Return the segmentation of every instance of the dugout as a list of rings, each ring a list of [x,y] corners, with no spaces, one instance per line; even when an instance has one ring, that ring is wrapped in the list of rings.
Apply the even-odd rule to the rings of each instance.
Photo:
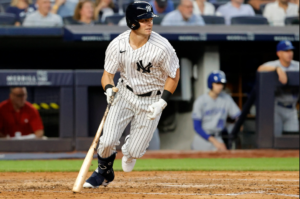
[[[44,126],[45,135],[48,138],[44,140],[10,140],[0,139],[0,152],[51,152],[72,151],[73,149],[74,116],[73,103],[74,99],[73,96],[74,92],[73,85],[73,70],[0,70],[0,100],[2,101],[8,99],[9,95],[9,87],[14,86],[23,86],[27,87],[28,93],[28,97],[27,101],[31,102],[38,110],[41,116]]]
[[[293,149],[299,149],[299,132],[295,135],[283,135],[279,137],[274,137],[274,111],[275,91],[277,87],[282,87],[286,88],[291,87],[295,87],[299,89],[299,72],[287,72],[288,79],[288,83],[286,85],[282,85],[278,80],[278,75],[274,72],[257,72],[256,97],[256,129],[257,135],[256,140],[258,148],[270,148]]]

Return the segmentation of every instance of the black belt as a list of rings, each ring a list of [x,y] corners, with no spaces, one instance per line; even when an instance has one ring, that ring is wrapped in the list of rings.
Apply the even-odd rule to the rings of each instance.
[[[152,95],[152,91],[150,91],[150,92],[142,94],[138,94],[137,96],[144,97],[148,97]],[[130,86],[126,85],[126,88],[132,92],[133,92],[133,90]],[[162,93],[158,90],[156,94],[156,95],[160,95]]]
[[[282,107],[292,109],[293,108],[293,104],[286,104],[282,102],[277,102],[277,105]]]
[[[142,94],[138,94],[137,96],[142,97],[147,97],[151,96],[153,91],[150,91],[150,92]],[[133,92],[133,90],[130,86],[126,85],[126,88],[132,92]],[[160,95],[161,93],[161,92],[159,89],[157,92],[156,90],[156,95]],[[120,81],[123,83],[123,80]]]

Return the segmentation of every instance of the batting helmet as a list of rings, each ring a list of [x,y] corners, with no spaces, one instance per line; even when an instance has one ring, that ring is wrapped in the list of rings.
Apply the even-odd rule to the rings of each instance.
[[[130,29],[135,30],[137,30],[140,26],[139,21],[137,20],[144,19],[158,17],[158,16],[153,13],[153,9],[151,5],[147,2],[143,1],[136,1],[129,4],[126,10],[126,19],[127,25]]]
[[[213,71],[208,77],[207,83],[208,87],[208,88],[212,89],[212,84],[215,83],[221,83],[225,84],[226,82],[226,77],[224,72],[219,70],[219,71],[217,70],[215,71]]]

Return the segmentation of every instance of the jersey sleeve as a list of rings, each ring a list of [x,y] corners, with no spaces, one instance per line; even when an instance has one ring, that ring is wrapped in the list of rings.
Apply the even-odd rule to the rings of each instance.
[[[200,120],[194,120],[194,130],[202,137],[206,140],[208,140],[210,136],[210,135],[205,132],[202,127],[202,121]]]
[[[115,74],[117,71],[119,67],[118,60],[118,43],[115,39],[114,41],[110,43],[105,53],[105,61],[104,68],[107,72],[111,74]]]
[[[178,58],[174,49],[170,46],[169,48],[165,49],[164,53],[161,54],[160,63],[160,65],[162,69],[169,77],[174,78],[176,77],[176,73],[178,68],[179,68],[179,62]]]
[[[32,129],[34,132],[38,130],[43,130],[44,128],[39,112],[34,108],[32,108],[31,118],[30,121],[30,125]]]
[[[277,66],[276,62],[272,61],[268,61],[270,62],[267,62],[263,64],[262,63],[262,67],[267,66],[271,66],[275,68]]]
[[[233,119],[235,119],[240,116],[241,112],[239,108],[234,101],[230,96],[228,96],[229,104],[229,113],[228,111],[229,116]]]
[[[203,106],[201,98],[198,98],[194,103],[193,107],[192,116],[193,120],[202,120],[202,113],[201,108],[202,110],[202,104]]]

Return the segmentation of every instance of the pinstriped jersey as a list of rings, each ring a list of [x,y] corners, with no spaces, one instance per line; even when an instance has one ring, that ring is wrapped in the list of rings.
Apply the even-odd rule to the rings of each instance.
[[[175,78],[177,69],[179,68],[179,61],[174,49],[168,41],[157,33],[152,31],[149,40],[141,47],[135,50],[133,50],[129,43],[129,37],[131,30],[129,30],[121,34],[110,43],[106,51],[105,62],[104,69],[109,73],[114,74],[119,71],[124,83],[132,88],[135,94],[141,94],[157,90],[163,90],[164,88],[165,82],[168,77]]]

